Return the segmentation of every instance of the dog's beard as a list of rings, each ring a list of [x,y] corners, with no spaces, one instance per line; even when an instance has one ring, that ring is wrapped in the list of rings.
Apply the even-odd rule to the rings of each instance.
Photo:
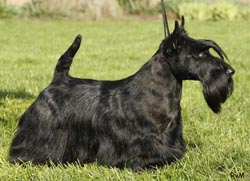
[[[208,105],[212,110],[213,112],[218,113],[221,111],[221,104],[225,102],[228,97],[232,94],[234,85],[231,76],[228,75],[224,73],[218,72],[213,72],[213,74],[209,74],[211,75],[202,81],[203,91],[204,97]]]

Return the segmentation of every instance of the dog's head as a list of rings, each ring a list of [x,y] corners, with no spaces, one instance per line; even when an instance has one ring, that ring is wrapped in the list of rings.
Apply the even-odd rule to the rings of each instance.
[[[227,63],[223,60],[228,59],[226,55],[223,51],[218,44],[211,40],[201,39],[194,39],[188,36],[187,32],[184,28],[185,23],[183,15],[180,24],[175,20],[175,26],[174,30],[170,35],[165,13],[165,9],[162,1],[164,26],[165,32],[165,38],[162,42],[160,46],[160,51],[163,56],[165,60],[169,65],[173,74],[177,79],[184,80],[199,80],[203,87],[203,91],[205,99],[209,107],[216,113],[220,112],[221,107],[221,103],[224,103],[228,97],[232,94],[233,88],[233,83],[232,76],[235,72],[233,68]],[[210,53],[209,49],[213,49],[219,56],[215,56]]]

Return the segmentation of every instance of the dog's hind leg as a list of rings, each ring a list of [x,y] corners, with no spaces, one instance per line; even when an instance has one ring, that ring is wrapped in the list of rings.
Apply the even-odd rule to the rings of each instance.
[[[64,75],[68,75],[69,70],[73,59],[81,44],[81,35],[77,35],[77,36],[73,42],[72,44],[60,58],[56,66],[54,74],[54,79],[59,76]]]

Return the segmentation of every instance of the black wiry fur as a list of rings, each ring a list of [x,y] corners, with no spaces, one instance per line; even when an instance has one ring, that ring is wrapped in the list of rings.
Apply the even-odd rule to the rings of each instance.
[[[73,43],[61,57],[55,69],[54,77],[50,85],[42,91],[36,101],[25,111],[20,120],[17,131],[10,148],[10,163],[30,161],[34,164],[45,164],[51,160],[55,163],[66,163],[79,162],[83,164],[96,161],[100,164],[121,168],[128,167],[137,170],[159,166],[181,159],[186,151],[182,133],[182,121],[180,104],[183,80],[199,80],[203,87],[204,96],[209,107],[216,113],[220,111],[221,105],[231,94],[233,90],[233,81],[231,77],[235,71],[223,60],[226,55],[216,43],[210,40],[196,40],[189,37],[184,29],[184,18],[182,18],[181,26],[176,22],[174,31],[170,36],[162,41],[158,50],[153,56],[140,70],[130,77],[116,81],[102,81],[74,78],[67,75],[74,56],[80,46],[82,36],[78,35]],[[219,59],[208,52],[210,48],[214,49],[220,57]]]

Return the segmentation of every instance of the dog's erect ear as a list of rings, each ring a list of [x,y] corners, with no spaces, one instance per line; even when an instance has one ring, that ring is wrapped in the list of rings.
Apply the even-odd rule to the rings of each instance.
[[[174,51],[178,49],[179,35],[180,35],[179,31],[180,33],[180,29],[178,21],[175,21],[175,27],[173,33],[171,34],[170,41],[168,43],[167,50],[167,54],[169,55]]]
[[[187,35],[187,31],[186,33],[184,26],[185,26],[185,20],[183,15],[181,18],[181,21],[180,26],[177,20],[175,22],[175,28],[173,32],[175,35]]]
[[[181,43],[180,42],[182,36],[186,36],[187,34],[184,28],[185,23],[184,16],[182,16],[181,18],[181,22],[180,26],[177,20],[175,22],[175,26],[174,30],[172,34],[173,34],[173,45],[174,49],[177,49],[178,46],[180,50],[181,46],[177,44]]]
[[[179,28],[180,30],[179,24],[177,20],[175,20],[175,27],[173,33],[173,34],[177,34],[179,32]]]
[[[185,21],[184,16],[182,16],[181,19],[181,26],[179,26],[183,29],[184,29]]]

